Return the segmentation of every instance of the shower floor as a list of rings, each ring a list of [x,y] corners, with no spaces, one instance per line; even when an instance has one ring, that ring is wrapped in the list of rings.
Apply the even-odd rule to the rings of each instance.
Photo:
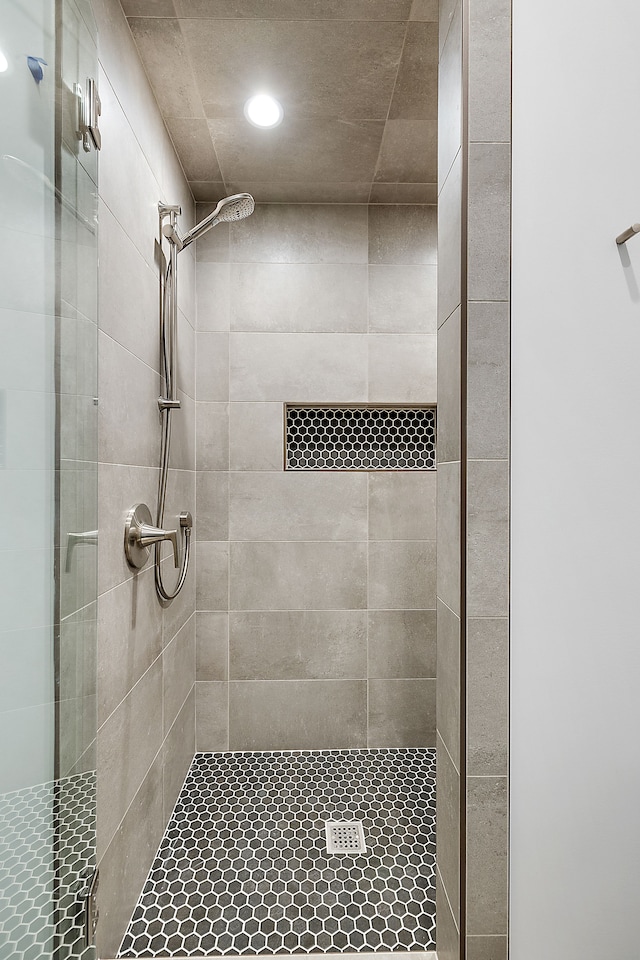
[[[299,953],[421,951],[435,949],[435,749],[364,750],[196,754],[119,951],[119,957]],[[366,853],[327,854],[325,822],[359,820],[364,828]]]

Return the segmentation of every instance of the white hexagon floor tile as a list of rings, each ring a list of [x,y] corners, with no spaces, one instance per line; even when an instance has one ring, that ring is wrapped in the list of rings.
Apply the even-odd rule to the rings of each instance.
[[[435,948],[435,749],[382,749],[366,750],[199,754],[195,757],[120,949],[119,957],[255,954],[422,951]],[[364,828],[366,854],[327,854],[325,822],[358,820]]]

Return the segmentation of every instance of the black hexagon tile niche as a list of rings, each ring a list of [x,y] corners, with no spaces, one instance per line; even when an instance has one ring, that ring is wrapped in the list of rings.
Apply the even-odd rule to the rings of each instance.
[[[119,951],[119,957],[295,953],[421,951],[435,948],[435,749],[385,749],[370,750],[197,754],[194,760]],[[366,854],[328,854],[325,826],[327,820],[361,822],[365,834]]]
[[[383,407],[376,405],[341,407],[306,407],[287,405],[285,409],[286,470],[345,470],[349,471],[394,470],[436,470],[436,407],[414,406]]]

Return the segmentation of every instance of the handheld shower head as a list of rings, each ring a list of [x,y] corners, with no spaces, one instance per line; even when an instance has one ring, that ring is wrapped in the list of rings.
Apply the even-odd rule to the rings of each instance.
[[[244,219],[253,213],[255,205],[254,199],[250,194],[242,193],[222,199],[211,214],[185,234],[182,238],[182,249],[200,237],[219,222],[232,222]]]
[[[255,205],[253,197],[249,194],[239,194],[231,196],[220,201],[212,215],[216,221],[223,222],[230,222],[245,219],[253,213]]]

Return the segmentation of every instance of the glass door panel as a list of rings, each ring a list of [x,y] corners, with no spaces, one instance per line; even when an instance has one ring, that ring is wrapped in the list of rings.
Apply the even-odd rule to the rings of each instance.
[[[95,710],[97,469],[96,465],[97,249],[97,162],[77,137],[77,87],[97,73],[96,33],[89,6],[76,7],[73,0],[4,0],[0,29],[0,212],[4,228],[0,235],[0,671],[0,960],[86,955],[85,896],[95,863]]]

